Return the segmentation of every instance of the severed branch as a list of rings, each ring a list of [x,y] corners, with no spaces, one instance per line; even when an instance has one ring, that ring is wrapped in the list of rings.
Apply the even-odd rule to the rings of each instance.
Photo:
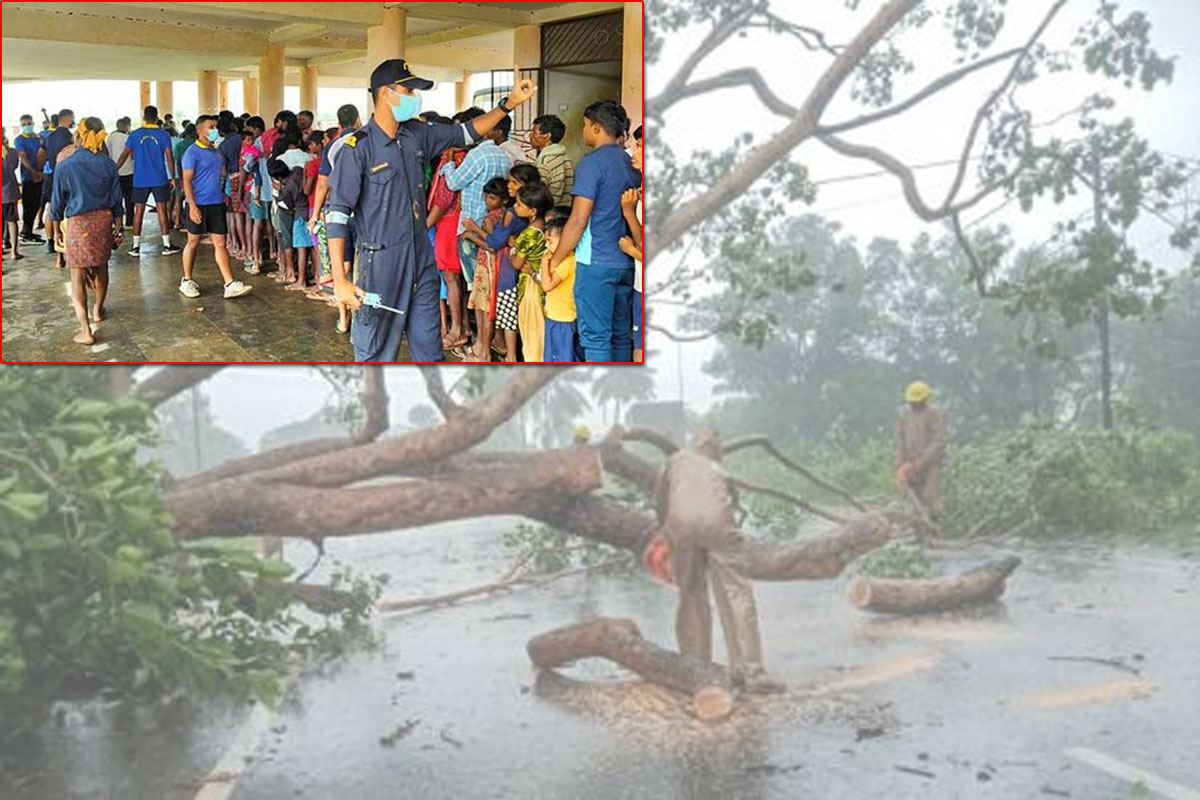
[[[769,437],[760,435],[742,437],[728,441],[723,448],[723,453],[727,455],[742,449],[750,447],[758,447],[764,450],[785,466],[798,473],[817,486],[844,499],[859,511],[866,512],[867,508],[847,490],[837,485],[822,479],[810,470],[787,456],[778,449]]]
[[[422,365],[418,367],[426,385],[428,395],[430,399],[446,419],[463,412],[463,407],[453,400],[444,384],[440,367],[431,365]]]
[[[224,368],[224,366],[202,366],[182,365],[164,367],[139,383],[135,389],[135,395],[152,406],[157,406],[177,395],[209,379]]]
[[[233,460],[187,479],[183,488],[193,490],[232,478],[252,475],[299,461],[338,452],[345,452],[356,446],[370,443],[386,432],[390,424],[388,411],[389,399],[382,366],[373,365],[364,367],[360,399],[364,412],[363,426],[353,435],[319,438],[267,450],[244,458]]]

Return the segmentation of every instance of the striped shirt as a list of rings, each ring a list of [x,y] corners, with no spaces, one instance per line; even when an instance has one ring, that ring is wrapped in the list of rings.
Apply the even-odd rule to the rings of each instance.
[[[447,186],[453,191],[461,191],[461,212],[458,230],[459,235],[465,230],[465,221],[470,218],[481,224],[486,217],[487,210],[483,194],[484,186],[493,178],[506,178],[512,166],[510,158],[491,140],[483,138],[469,153],[462,163],[456,167],[451,162],[444,166],[440,174],[446,178]]]
[[[547,184],[556,206],[569,206],[573,203],[571,193],[574,181],[574,166],[567,153],[565,146],[560,143],[552,143],[540,152],[536,164],[543,182]]]

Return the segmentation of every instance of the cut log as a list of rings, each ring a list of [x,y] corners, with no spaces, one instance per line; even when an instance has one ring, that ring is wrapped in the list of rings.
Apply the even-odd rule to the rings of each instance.
[[[527,651],[534,664],[541,669],[551,669],[588,657],[606,658],[637,674],[645,680],[689,694],[692,699],[692,708],[697,717],[708,722],[725,718],[732,711],[734,694],[731,675],[722,666],[664,649],[644,639],[636,623],[628,619],[598,618],[589,621],[556,629],[532,638],[527,645]]]
[[[1021,562],[1017,556],[1009,556],[988,563],[959,575],[928,579],[859,579],[850,589],[850,600],[857,608],[888,614],[915,614],[936,612],[966,605],[988,602],[996,599],[1004,592],[1007,578]]]

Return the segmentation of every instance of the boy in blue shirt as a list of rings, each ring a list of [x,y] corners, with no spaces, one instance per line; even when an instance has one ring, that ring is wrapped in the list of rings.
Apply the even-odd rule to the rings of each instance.
[[[633,356],[632,327],[632,307],[634,283],[634,259],[621,250],[620,240],[630,234],[621,205],[621,197],[627,190],[641,187],[641,174],[633,167],[630,156],[618,142],[628,131],[629,121],[624,108],[614,101],[605,100],[594,103],[585,110],[582,135],[585,146],[595,148],[579,161],[572,193],[574,197],[571,214],[549,266],[551,273],[574,251],[577,267],[574,289],[580,342],[588,362],[631,361]]]
[[[133,201],[135,205],[134,238],[130,256],[140,257],[141,232],[147,199],[153,194],[162,237],[164,255],[172,255],[181,251],[173,246],[169,238],[171,193],[175,190],[175,166],[170,135],[158,125],[158,109],[154,106],[147,106],[144,110],[142,127],[129,134],[126,146],[117,163],[118,170],[130,156],[134,159]]]

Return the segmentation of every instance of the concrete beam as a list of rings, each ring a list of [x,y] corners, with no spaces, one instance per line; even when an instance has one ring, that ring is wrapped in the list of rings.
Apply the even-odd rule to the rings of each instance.
[[[508,27],[516,27],[533,23],[534,17],[532,12],[497,7],[492,3],[448,2],[394,2],[384,4],[388,7],[404,8],[413,18],[457,21],[466,24],[488,23]]]
[[[630,4],[623,2],[568,2],[558,7],[532,12],[532,24],[542,24],[569,19],[574,19],[623,9]]]
[[[280,22],[333,23],[369,26],[378,24],[382,11],[382,4],[362,2],[224,2],[183,3],[174,2],[112,2],[104,5],[121,6],[129,8],[151,8],[173,14],[201,14],[207,16],[218,14],[230,17],[275,20]]]
[[[410,47],[418,47],[457,42],[457,41],[486,35],[508,29],[509,26],[493,25],[471,25],[454,27],[439,31],[419,35],[409,36],[406,43]]]
[[[290,43],[311,38],[319,35],[328,30],[328,25],[313,23],[290,23],[272,30],[268,37],[270,43]]]
[[[360,50],[365,54],[367,45],[367,40],[365,36],[361,38],[334,36],[322,36],[318,37],[309,37],[291,42],[290,46],[296,49]]]
[[[3,38],[121,46],[152,43],[156,49],[195,52],[211,52],[218,41],[222,54],[235,54],[258,57],[267,50],[266,36],[229,29],[131,20],[58,11],[47,11],[25,7],[10,7],[6,2],[2,12]]]
[[[350,50],[345,50],[330,54],[307,59],[304,65],[309,66],[318,67],[339,64],[364,58],[366,54],[365,45],[362,49]]]

